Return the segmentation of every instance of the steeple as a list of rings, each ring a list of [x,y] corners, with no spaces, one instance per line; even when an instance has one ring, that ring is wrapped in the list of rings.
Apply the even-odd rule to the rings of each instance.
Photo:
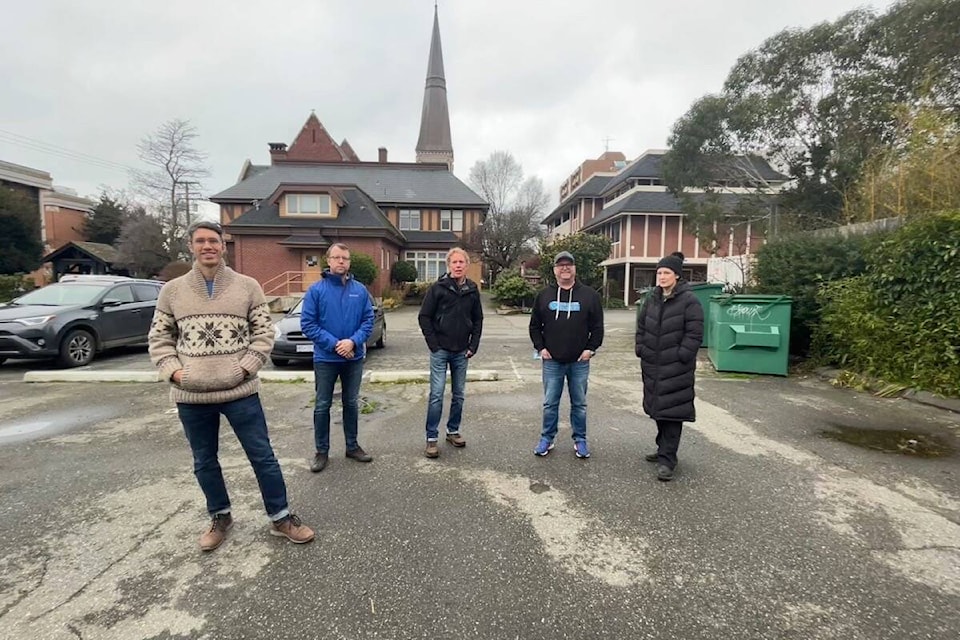
[[[449,115],[437,8],[435,4],[435,12],[428,64],[419,138],[416,148],[416,159],[417,163],[430,162],[446,163],[452,172],[454,156],[451,139]]]

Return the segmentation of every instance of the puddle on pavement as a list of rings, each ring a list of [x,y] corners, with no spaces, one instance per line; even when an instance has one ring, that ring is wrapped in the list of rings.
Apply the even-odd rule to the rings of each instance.
[[[120,413],[119,408],[107,407],[99,407],[80,410],[48,412],[27,416],[19,420],[0,422],[0,444],[4,444],[32,439],[36,437],[53,435],[115,417]]]
[[[541,494],[551,490],[550,485],[541,482],[533,481],[529,486],[530,491],[537,494]]]
[[[850,444],[864,448],[890,453],[927,458],[947,456],[953,454],[953,448],[937,436],[922,432],[907,430],[890,430],[870,429],[837,425],[831,425],[831,430],[821,430],[820,435],[825,438]]]

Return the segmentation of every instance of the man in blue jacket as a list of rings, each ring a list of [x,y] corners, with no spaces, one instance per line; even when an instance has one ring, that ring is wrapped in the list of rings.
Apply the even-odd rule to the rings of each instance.
[[[328,269],[323,272],[321,279],[309,287],[302,306],[301,330],[313,343],[316,399],[314,413],[315,454],[310,471],[321,472],[328,462],[330,421],[330,411],[335,384],[339,376],[342,388],[343,427],[346,447],[346,457],[362,462],[370,462],[373,458],[363,450],[358,442],[359,395],[365,352],[365,344],[373,329],[374,313],[369,294],[364,285],[356,281],[350,274],[350,252],[346,245],[336,242],[327,252]]]

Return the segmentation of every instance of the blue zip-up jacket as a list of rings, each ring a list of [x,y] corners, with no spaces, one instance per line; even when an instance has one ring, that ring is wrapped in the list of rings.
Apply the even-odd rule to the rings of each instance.
[[[347,362],[333,349],[340,339],[351,339],[355,346],[353,360],[360,360],[365,356],[366,342],[373,330],[374,312],[369,294],[365,286],[358,282],[349,274],[341,278],[325,269],[320,280],[311,285],[304,298],[300,322],[302,331],[314,344],[314,362]]]

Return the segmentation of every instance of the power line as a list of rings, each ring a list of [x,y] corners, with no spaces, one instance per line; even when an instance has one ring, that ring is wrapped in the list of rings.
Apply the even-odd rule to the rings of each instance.
[[[102,168],[118,171],[137,171],[134,167],[63,147],[1,129],[0,130],[0,141],[43,153],[90,164]]]

